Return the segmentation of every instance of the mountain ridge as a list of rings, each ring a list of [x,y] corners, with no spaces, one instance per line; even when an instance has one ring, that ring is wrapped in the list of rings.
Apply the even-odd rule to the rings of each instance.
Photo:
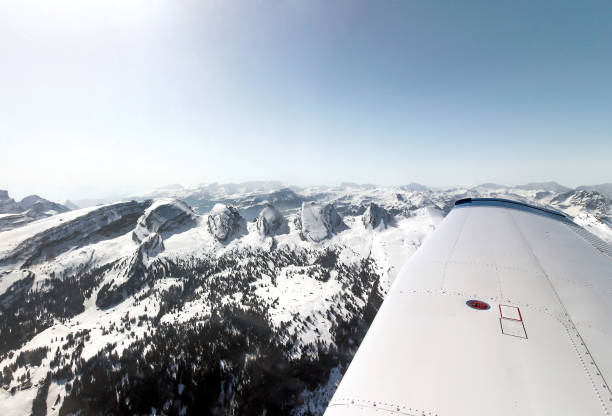
[[[77,410],[117,414],[152,413],[162,414],[235,413],[320,415],[401,266],[427,238],[458,199],[469,197],[507,198],[560,210],[571,216],[577,224],[611,243],[610,200],[596,191],[576,190],[561,192],[494,185],[446,190],[412,190],[401,187],[354,186],[291,188],[257,184],[255,188],[214,186],[205,198],[200,190],[184,194],[185,201],[170,196],[102,205],[53,215],[0,233],[0,331],[5,334],[0,341],[0,410],[29,414],[65,415]]]

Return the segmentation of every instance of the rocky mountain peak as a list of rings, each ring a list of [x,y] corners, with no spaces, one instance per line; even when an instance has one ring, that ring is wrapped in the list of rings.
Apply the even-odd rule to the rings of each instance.
[[[195,224],[195,220],[196,216],[189,206],[182,201],[171,198],[165,198],[154,201],[150,207],[146,209],[142,216],[139,219],[132,235],[133,240],[138,243],[144,241],[146,237],[153,233],[160,233],[169,232],[181,226],[190,223]]]
[[[70,211],[70,209],[62,205],[45,199],[37,195],[31,195],[24,198],[19,203],[9,197],[8,191],[4,190],[0,190],[0,214],[14,214],[0,218],[0,231],[4,230],[8,230],[22,226],[31,222],[57,214]]]
[[[323,204],[315,202],[303,202],[299,215],[298,225],[301,229],[302,235],[306,240],[314,242],[319,242],[327,238],[332,234],[336,227],[340,225],[342,220],[333,204]]]
[[[20,205],[13,199],[9,197],[8,191],[4,190],[0,190],[0,214],[13,213],[18,213],[23,211]]]
[[[371,228],[373,229],[381,227],[382,228],[386,228],[389,221],[390,217],[389,213],[383,208],[372,202],[367,208],[362,217],[362,220],[366,228]]]
[[[47,201],[37,195],[30,195],[23,198],[20,203],[23,209],[28,209],[34,205],[34,204],[39,203],[45,201]]]
[[[579,190],[596,191],[607,198],[611,200],[612,200],[612,183],[602,183],[604,184],[585,186],[585,185],[577,187],[576,189]]]
[[[281,225],[284,219],[282,215],[273,205],[270,204],[264,207],[258,216],[256,221],[257,229],[260,235],[264,236],[267,235],[272,235]]]
[[[22,199],[20,203],[21,208],[26,211],[31,210],[37,213],[41,214],[47,212],[51,215],[70,211],[68,207],[48,200],[41,197],[37,195],[31,195]]]
[[[244,220],[235,208],[230,206],[229,207],[224,204],[219,203],[214,205],[208,216],[208,225],[210,233],[219,241],[225,241],[240,228],[241,224]]]

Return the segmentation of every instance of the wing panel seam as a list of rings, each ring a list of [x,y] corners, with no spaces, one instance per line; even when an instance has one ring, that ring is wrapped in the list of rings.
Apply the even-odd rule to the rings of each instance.
[[[337,406],[356,407],[365,407],[375,409],[378,411],[382,410],[390,413],[411,416],[418,416],[427,414],[434,416],[440,416],[437,412],[428,411],[394,403],[363,399],[349,398],[334,398],[327,407]]]
[[[470,210],[468,210],[463,219],[461,225],[458,235],[454,242],[450,253],[449,254],[448,259],[451,259],[453,254],[460,239],[466,223],[468,218],[470,214]],[[446,275],[447,267],[449,260],[445,260],[443,264],[443,269],[441,282],[440,287],[441,291],[444,289],[444,284],[446,279]]]
[[[590,381],[597,397],[600,402],[605,414],[608,415],[609,413],[606,403],[603,399],[600,391],[600,387],[612,401],[612,393],[605,379],[578,330],[573,322],[569,313],[551,280],[535,254],[531,245],[523,233],[512,212],[507,209],[507,215],[509,215],[526,247],[527,247],[535,263],[541,271],[543,276],[545,277],[560,305],[569,325],[571,326],[572,331],[566,326],[566,331],[582,365],[586,374]],[[595,366],[596,375],[600,377],[603,382],[601,386],[597,386],[590,371],[587,367],[584,358],[589,357],[591,365]],[[573,336],[574,330],[580,343],[584,348],[586,357],[583,357]]]

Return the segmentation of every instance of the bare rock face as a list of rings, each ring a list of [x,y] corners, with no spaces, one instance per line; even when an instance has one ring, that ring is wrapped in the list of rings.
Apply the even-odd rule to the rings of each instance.
[[[301,209],[298,215],[299,219],[295,224],[302,230],[302,235],[306,240],[314,242],[319,242],[329,237],[336,227],[340,225],[342,221],[333,204],[323,204],[312,202],[303,202]]]
[[[13,213],[17,213],[23,211],[20,205],[13,199],[9,197],[8,191],[4,190],[0,190],[0,214]]]
[[[196,215],[189,206],[182,201],[174,199],[159,199],[154,202],[143,214],[139,219],[132,235],[133,240],[138,243],[143,242],[150,234],[161,233],[171,231],[181,226],[191,222],[195,223]]]
[[[155,256],[164,250],[164,246],[162,237],[157,233],[152,233],[143,240],[138,250],[144,255],[142,256],[147,258]]]
[[[239,230],[244,220],[234,207],[229,207],[223,204],[216,204],[212,209],[208,217],[208,225],[210,233],[219,241],[225,241],[233,234]]]
[[[67,221],[59,221],[48,228],[24,240],[2,258],[0,262],[21,262],[23,267],[27,267],[32,264],[53,258],[75,247],[82,246],[129,232],[136,224],[137,220],[150,205],[150,201],[140,202],[132,201],[103,206],[87,212],[77,217]]]
[[[368,207],[362,216],[362,220],[366,228],[374,229],[379,228],[386,228],[389,221],[390,217],[389,213],[383,208],[374,203],[370,203]]]
[[[269,205],[262,209],[256,220],[257,229],[260,235],[265,236],[273,235],[279,228],[282,224],[284,219],[281,213],[272,205]]]

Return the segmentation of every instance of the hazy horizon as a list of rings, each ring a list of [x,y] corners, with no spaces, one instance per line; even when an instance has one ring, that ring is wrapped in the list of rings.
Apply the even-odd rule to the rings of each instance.
[[[453,184],[445,186],[435,186],[414,181],[407,181],[402,183],[392,184],[358,183],[351,181],[342,181],[335,183],[306,183],[300,184],[290,183],[279,180],[272,179],[270,180],[255,180],[235,182],[221,182],[217,181],[205,182],[194,184],[180,184],[178,183],[162,185],[151,188],[135,188],[132,190],[125,188],[121,191],[106,190],[106,192],[76,194],[71,196],[67,196],[63,194],[49,194],[41,192],[34,192],[14,190],[8,189],[0,184],[0,190],[8,190],[9,197],[18,201],[29,195],[36,195],[55,202],[62,203],[68,201],[72,202],[86,200],[109,200],[143,196],[164,188],[174,186],[179,186],[186,189],[215,184],[224,185],[238,185],[261,182],[264,183],[271,183],[278,182],[284,186],[304,188],[313,187],[337,187],[345,184],[368,185],[379,187],[396,187],[403,186],[415,183],[429,188],[433,190],[448,190],[458,188],[469,188],[492,183],[507,187],[520,186],[532,183],[546,183],[553,182],[566,187],[574,189],[580,186],[592,186],[612,183],[608,182],[587,184],[585,183],[573,186],[553,180],[543,180],[529,181],[522,183],[501,183],[489,181],[471,184]]]
[[[9,0],[0,4],[0,48],[3,52],[0,103],[0,186],[15,195],[39,194],[50,199],[95,197],[143,192],[167,183],[242,182],[259,178],[281,178],[292,185],[336,184],[344,181],[396,185],[413,181],[435,187],[488,182],[519,185],[542,177],[571,187],[612,181],[612,47],[612,5],[605,1],[569,2],[473,2],[373,1],[251,2],[221,1],[83,1],[25,2]]]

